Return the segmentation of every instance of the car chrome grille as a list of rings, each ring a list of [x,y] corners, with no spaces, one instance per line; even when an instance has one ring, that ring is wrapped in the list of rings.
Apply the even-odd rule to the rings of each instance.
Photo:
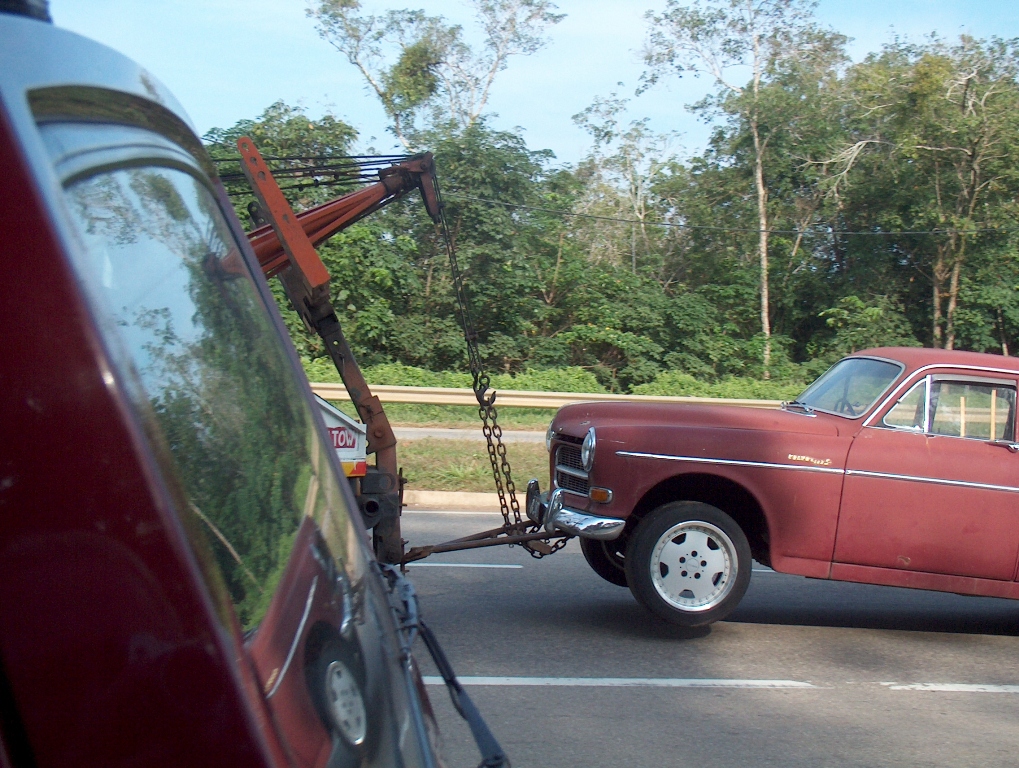
[[[587,473],[584,469],[581,457],[581,450],[579,445],[567,444],[559,444],[555,450],[556,478],[556,485],[563,490],[587,496],[589,488]],[[559,436],[560,440],[568,436]]]
[[[567,474],[558,470],[556,473],[556,483],[558,487],[564,490],[579,494],[584,496],[588,496],[589,484],[586,479]]]
[[[556,450],[556,463],[557,467],[562,466],[578,470],[584,469],[581,457],[581,450],[579,446],[571,445],[559,445]]]

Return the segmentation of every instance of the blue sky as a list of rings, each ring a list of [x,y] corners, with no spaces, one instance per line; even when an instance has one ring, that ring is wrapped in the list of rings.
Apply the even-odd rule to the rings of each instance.
[[[313,118],[329,111],[356,127],[361,133],[360,148],[387,151],[394,147],[379,105],[366,92],[355,70],[327,43],[320,39],[305,12],[306,0],[50,0],[50,10],[56,24],[114,47],[142,64],[167,85],[184,105],[200,133],[256,116],[276,99],[304,106]],[[522,128],[531,149],[552,149],[561,162],[577,162],[589,148],[588,137],[570,121],[597,96],[616,91],[631,96],[643,69],[638,52],[645,36],[644,11],[663,7],[665,0],[558,0],[559,9],[568,17],[551,31],[551,43],[534,56],[515,59],[497,81],[490,104],[496,128]],[[997,0],[821,0],[817,12],[819,21],[853,38],[849,51],[856,61],[897,35],[918,39],[934,31],[949,39],[966,32],[977,37],[1019,37],[1019,16],[1013,3]],[[630,102],[630,118],[649,117],[655,130],[679,132],[681,149],[692,154],[703,148],[709,130],[684,108],[711,89],[710,79],[670,80]],[[419,8],[470,27],[470,7],[461,0],[365,0],[368,8]]]

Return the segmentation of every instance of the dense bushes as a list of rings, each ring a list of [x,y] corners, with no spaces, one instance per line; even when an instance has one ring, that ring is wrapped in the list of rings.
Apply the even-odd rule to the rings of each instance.
[[[760,380],[747,377],[725,377],[715,382],[707,382],[681,372],[670,371],[659,374],[653,381],[632,387],[632,394],[757,399],[792,399],[806,387],[805,382],[794,380]],[[606,392],[590,371],[575,367],[554,369],[530,370],[517,374],[496,374],[490,378],[495,389],[552,392],[601,393]],[[404,386],[467,388],[471,386],[471,375],[465,372],[436,372],[400,364],[384,364],[365,368],[363,373],[370,384]],[[305,370],[310,380],[317,382],[339,382],[338,374],[328,357],[304,361]]]
[[[499,389],[550,392],[596,393],[605,391],[591,372],[573,367],[560,369],[530,370],[517,374],[495,374],[490,377],[492,386]],[[362,370],[369,384],[404,386],[470,388],[472,384],[472,378],[469,372],[446,371],[437,372],[397,363],[368,366]],[[339,376],[329,358],[318,358],[313,360],[304,360],[304,367],[310,381],[318,382],[339,382]]]

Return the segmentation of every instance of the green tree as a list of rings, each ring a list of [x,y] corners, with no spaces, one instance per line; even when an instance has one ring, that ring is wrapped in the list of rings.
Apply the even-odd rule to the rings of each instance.
[[[804,0],[722,0],[713,4],[698,0],[688,7],[677,0],[669,0],[662,15],[647,13],[650,29],[644,56],[648,69],[644,76],[644,88],[650,87],[666,74],[706,74],[713,78],[719,91],[700,104],[701,111],[730,113],[744,124],[752,142],[753,175],[757,214],[757,246],[760,274],[760,328],[764,338],[763,375],[770,376],[771,338],[769,261],[769,192],[766,178],[773,135],[791,115],[762,97],[764,86],[784,68],[812,60],[826,62],[834,58],[841,58],[845,37],[819,29],[811,17],[815,3]],[[744,85],[737,78],[749,67],[751,80]]]
[[[869,301],[865,301],[854,295],[842,298],[836,306],[820,313],[828,326],[836,331],[834,338],[826,345],[816,348],[815,354],[826,355],[831,362],[844,355],[854,353],[865,348],[885,346],[919,346],[901,309],[892,299],[884,295],[874,297]]]
[[[994,245],[995,236],[984,231],[1005,226],[1014,219],[1014,201],[1019,188],[1019,41],[979,41],[965,36],[954,46],[937,39],[918,45],[895,42],[853,69],[849,78],[863,117],[854,121],[855,140],[840,153],[847,182],[857,184],[858,205],[874,223],[892,229],[939,232],[944,234],[900,243],[914,253],[919,268],[928,274],[931,288],[929,324],[933,346],[955,347],[957,342],[957,315],[965,265],[975,250]]]
[[[397,10],[378,15],[364,14],[358,0],[318,0],[307,12],[315,21],[320,35],[337,49],[357,69],[382,106],[398,141],[407,149],[424,147],[421,118],[431,127],[450,123],[462,130],[471,127],[485,112],[496,76],[508,67],[511,56],[531,55],[546,43],[546,30],[564,18],[550,0],[470,0],[484,41],[480,49],[473,48],[464,38],[462,29],[439,16],[428,16],[420,11]]]
[[[257,119],[243,120],[228,128],[213,128],[202,137],[205,147],[216,164],[226,189],[242,221],[251,224],[247,206],[255,200],[249,185],[240,168],[237,140],[244,136],[250,137],[264,157],[292,157],[315,158],[303,161],[305,165],[319,164],[331,158],[340,159],[350,155],[358,134],[352,126],[328,113],[316,120],[310,118],[303,107],[289,106],[280,100],[267,107]],[[297,212],[319,204],[352,187],[321,186],[284,183],[280,185],[292,187],[283,192]]]
[[[675,134],[659,134],[650,130],[647,119],[631,121],[628,126],[620,125],[621,114],[629,101],[614,94],[607,98],[598,98],[586,109],[573,117],[574,122],[589,132],[593,140],[593,146],[582,171],[586,177],[586,192],[577,210],[610,218],[628,218],[636,223],[627,224],[617,221],[595,221],[585,229],[591,234],[590,256],[600,251],[617,264],[629,260],[632,273],[637,271],[638,232],[644,265],[651,267],[650,256],[670,243],[666,230],[648,225],[660,208],[654,196],[656,184],[675,165],[676,159],[672,149],[676,141]]]

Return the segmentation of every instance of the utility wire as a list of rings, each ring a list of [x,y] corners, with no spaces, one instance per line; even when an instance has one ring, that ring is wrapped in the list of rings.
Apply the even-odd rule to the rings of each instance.
[[[373,183],[378,180],[377,171],[414,156],[412,155],[362,156],[323,156],[265,157],[266,161],[283,162],[332,161],[327,165],[307,165],[273,170],[273,176],[298,177],[332,176],[332,180],[318,178],[281,187],[281,190],[299,190],[317,187],[344,186]],[[728,233],[759,234],[762,229],[688,224],[676,222],[642,221],[638,219],[582,213],[520,204],[456,194],[445,195],[449,199],[480,203],[514,209],[545,213],[557,216],[686,230]],[[883,237],[933,235],[970,235],[992,233],[1006,234],[1019,232],[1019,228],[993,228],[987,227],[968,230],[948,229],[891,231],[814,230],[768,229],[767,233],[792,235],[813,234],[836,236],[866,236]],[[220,174],[220,179],[225,182],[243,179],[243,174]],[[248,192],[228,192],[231,197],[243,196]],[[216,159],[217,163],[240,162],[232,159]]]
[[[347,160],[355,162],[359,161],[398,162],[412,158],[415,155],[329,155],[307,156],[262,156],[265,161],[284,162],[329,161],[335,162]],[[239,154],[236,158],[214,158],[212,162],[219,163],[241,162]]]
[[[583,218],[632,224],[642,224],[650,226],[706,231],[748,233],[759,234],[762,230],[758,228],[743,228],[696,225],[674,222],[643,221],[635,219],[588,214],[509,203],[502,201],[452,194],[447,194],[446,198],[497,205],[505,207],[546,213],[566,217]],[[969,234],[988,233],[1012,233],[1019,232],[1017,228],[980,228],[971,230],[942,229],[938,230],[894,231],[854,231],[832,230],[813,230],[814,234],[880,236]],[[805,233],[799,230],[777,229],[768,229],[767,233],[797,235]]]

